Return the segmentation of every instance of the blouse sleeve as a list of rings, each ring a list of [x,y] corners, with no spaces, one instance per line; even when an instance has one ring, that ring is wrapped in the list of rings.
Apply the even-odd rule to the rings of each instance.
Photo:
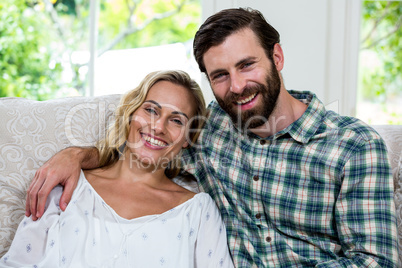
[[[4,255],[0,261],[0,267],[40,267],[40,263],[46,262],[49,267],[59,267],[59,253],[57,239],[57,232],[59,219],[61,211],[58,204],[62,191],[62,186],[58,186],[51,191],[48,199],[44,215],[39,220],[35,221],[25,216],[20,223],[8,252]]]
[[[226,233],[226,229],[217,207],[215,203],[209,195],[205,194],[207,198],[203,205],[202,213],[200,223],[195,252],[195,267],[202,267],[200,268],[209,267],[234,267],[228,248]]]

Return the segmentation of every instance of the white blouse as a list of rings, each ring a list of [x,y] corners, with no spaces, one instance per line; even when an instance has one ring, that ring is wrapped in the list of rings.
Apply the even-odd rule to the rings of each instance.
[[[70,267],[74,268],[85,267],[138,267],[142,268],[155,267],[189,268],[194,267],[234,267],[227,246],[226,230],[214,201],[205,193],[198,193],[191,199],[168,211],[158,215],[151,215],[129,220],[121,217],[109,206],[102,199],[88,182],[82,172],[72,199],[65,212],[61,211],[58,204],[62,191],[62,186],[55,187],[49,196],[43,217],[37,221],[25,217],[20,224],[10,248],[0,261],[0,267]]]

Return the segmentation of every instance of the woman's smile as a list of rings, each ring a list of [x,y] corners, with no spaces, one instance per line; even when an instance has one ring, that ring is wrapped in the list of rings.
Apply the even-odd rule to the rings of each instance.
[[[144,141],[144,146],[148,147],[148,148],[160,150],[165,148],[169,146],[169,144],[165,141],[161,139],[149,134],[141,133],[141,136]]]

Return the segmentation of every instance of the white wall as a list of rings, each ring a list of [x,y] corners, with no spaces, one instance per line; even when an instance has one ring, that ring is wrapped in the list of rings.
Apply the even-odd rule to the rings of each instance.
[[[354,115],[356,103],[358,55],[359,46],[360,0],[202,0],[203,20],[219,10],[232,7],[251,7],[261,11],[269,23],[273,25],[279,32],[281,36],[281,43],[285,56],[285,66],[282,72],[286,89],[307,90],[312,91],[330,108],[344,115]],[[207,81],[203,80],[202,84],[208,100],[213,98]]]

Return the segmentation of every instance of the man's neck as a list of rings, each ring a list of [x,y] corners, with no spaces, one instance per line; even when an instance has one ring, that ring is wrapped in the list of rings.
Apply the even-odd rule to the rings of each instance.
[[[259,127],[254,129],[250,129],[251,132],[258,136],[262,138],[266,138],[272,136],[282,130],[286,128],[302,116],[306,110],[308,106],[291,96],[286,89],[282,88],[276,106],[273,112],[270,116],[267,122],[263,125]]]

